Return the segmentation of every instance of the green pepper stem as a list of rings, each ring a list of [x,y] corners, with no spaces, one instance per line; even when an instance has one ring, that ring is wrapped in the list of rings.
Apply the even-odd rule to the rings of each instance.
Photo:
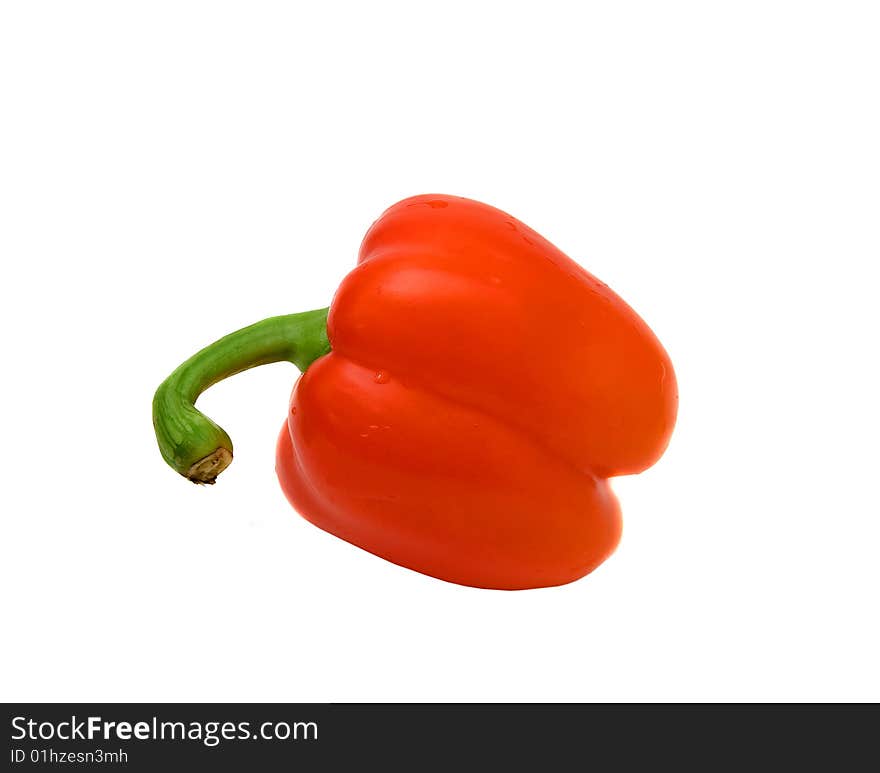
[[[252,367],[282,361],[291,362],[304,372],[315,360],[331,351],[326,330],[328,308],[313,311],[269,318],[227,335],[200,351],[177,368],[157,389],[153,402],[153,423],[160,451],[166,462],[181,475],[196,483],[213,483],[217,477],[232,461],[232,442],[225,431],[196,408],[194,404],[201,393],[215,383]]]

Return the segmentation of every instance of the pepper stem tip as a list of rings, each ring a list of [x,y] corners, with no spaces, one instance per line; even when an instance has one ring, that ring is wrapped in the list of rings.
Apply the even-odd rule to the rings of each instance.
[[[220,474],[232,463],[233,455],[231,451],[220,446],[213,452],[195,463],[187,470],[185,477],[194,483],[212,485]]]

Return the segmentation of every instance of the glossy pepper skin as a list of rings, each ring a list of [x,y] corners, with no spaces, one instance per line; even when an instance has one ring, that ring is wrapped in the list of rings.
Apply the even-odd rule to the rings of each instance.
[[[620,509],[606,479],[642,471],[657,461],[669,441],[677,411],[676,381],[669,358],[645,322],[610,289],[517,219],[484,204],[459,197],[425,194],[392,205],[372,226],[362,243],[357,267],[342,282],[330,308],[267,319],[224,337],[184,362],[159,386],[153,401],[153,420],[160,451],[170,466],[195,483],[212,483],[232,460],[232,444],[228,434],[194,406],[199,394],[218,380],[256,365],[287,360],[304,372],[295,386],[278,442],[276,470],[285,494],[301,514],[321,528],[390,561],[448,581],[482,588],[521,589],[564,584],[587,574],[612,553],[621,535]]]
[[[362,244],[357,267],[343,281],[330,308],[327,328],[332,351],[314,362],[296,384],[277,448],[277,471],[283,490],[296,509],[315,525],[392,562],[449,581],[482,588],[519,589],[566,584],[592,571],[614,551],[621,533],[620,509],[606,478],[640,472],[655,463],[669,442],[677,411],[677,386],[669,357],[645,323],[614,292],[517,219],[482,203],[450,196],[427,195],[407,199],[391,207],[373,224]]]

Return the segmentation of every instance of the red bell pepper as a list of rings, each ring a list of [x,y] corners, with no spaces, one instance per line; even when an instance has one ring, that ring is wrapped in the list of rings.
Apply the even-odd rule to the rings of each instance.
[[[233,456],[228,436],[192,405],[200,392],[219,379],[253,365],[284,359],[295,362],[304,372],[294,389],[277,448],[277,471],[283,490],[296,509],[317,526],[390,561],[448,581],[488,588],[515,589],[565,584],[595,569],[617,546],[621,529],[620,508],[606,481],[609,477],[640,472],[657,461],[669,441],[677,411],[677,387],[670,358],[642,319],[616,294],[524,224],[497,209],[463,198],[427,194],[398,202],[373,223],[362,244],[357,267],[344,279],[329,309],[271,319],[223,338],[182,365],[157,391],[153,418],[163,456],[177,470],[196,482],[212,482]]]

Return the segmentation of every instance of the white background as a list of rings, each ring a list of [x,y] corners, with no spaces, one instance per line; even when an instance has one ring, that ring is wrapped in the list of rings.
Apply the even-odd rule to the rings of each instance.
[[[0,697],[9,700],[566,700],[879,700],[878,541],[878,260],[880,256],[880,28],[876,4],[840,2],[636,3],[374,2],[359,3],[6,2],[0,12],[0,254],[2,258],[2,517]],[[154,445],[149,408],[154,388],[181,360],[222,334],[267,316],[324,306],[354,261],[361,236],[385,206],[422,191],[483,199],[521,218],[613,287],[648,321],[672,355],[681,388],[680,420],[667,455],[648,473],[614,482],[624,510],[625,534],[618,552],[591,576],[562,588],[511,593],[460,588],[388,564],[312,527],[288,506],[274,476],[274,447],[296,371],[279,363],[215,386],[199,404],[233,435],[237,459],[214,488],[192,486],[164,465]]]

